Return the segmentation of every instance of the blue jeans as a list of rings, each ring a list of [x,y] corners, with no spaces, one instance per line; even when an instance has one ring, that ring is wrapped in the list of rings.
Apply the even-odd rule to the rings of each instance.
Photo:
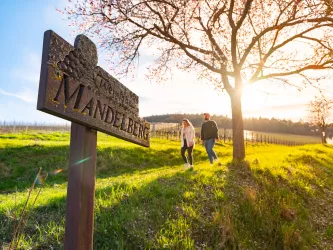
[[[204,144],[206,151],[207,152],[210,163],[213,163],[213,160],[216,159],[217,159],[216,153],[214,152],[213,148],[215,144],[215,139],[210,139],[208,140],[204,140]]]

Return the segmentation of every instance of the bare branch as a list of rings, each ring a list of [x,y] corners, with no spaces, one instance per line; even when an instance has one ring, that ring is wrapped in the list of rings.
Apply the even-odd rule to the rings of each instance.
[[[298,38],[301,38],[304,34],[309,33],[309,32],[321,27],[325,27],[322,25],[315,25],[315,26],[301,32],[287,39],[278,45],[274,46],[274,47],[272,46],[270,50],[268,52],[261,60],[261,62],[255,73],[253,75],[250,80],[250,82],[253,82],[257,77],[260,71],[261,72],[262,70],[264,65],[269,57],[277,50],[281,48],[292,41]],[[276,39],[275,37],[273,43],[275,43]]]
[[[236,28],[237,30],[242,26],[243,22],[248,14],[250,10],[252,2],[254,1],[252,0],[247,0],[245,5],[244,10],[241,16],[241,17],[237,23]]]
[[[333,67],[332,65],[330,66],[325,66],[325,64],[330,64],[328,63],[333,64],[333,59],[331,62],[327,62],[324,64],[318,65],[309,65],[293,71],[289,71],[277,73],[274,73],[262,76],[252,80],[251,82],[254,82],[270,78],[281,77],[288,76],[301,73],[308,70],[316,70],[321,69],[319,70],[326,69],[332,69]]]
[[[231,0],[230,3],[229,9],[228,16],[229,23],[232,29],[236,29],[234,28],[236,27],[233,19],[233,10],[235,2],[235,0]]]
[[[291,22],[288,20],[280,24],[278,24],[268,27],[262,31],[252,39],[252,41],[247,48],[244,53],[240,61],[239,65],[243,65],[249,53],[250,53],[254,46],[259,40],[261,38],[266,34],[269,32],[276,30],[282,30],[282,29],[287,27],[296,26],[297,24],[308,23],[318,23],[329,22],[331,27],[333,24],[333,18],[329,18],[328,17],[324,18],[317,18],[303,19]]]

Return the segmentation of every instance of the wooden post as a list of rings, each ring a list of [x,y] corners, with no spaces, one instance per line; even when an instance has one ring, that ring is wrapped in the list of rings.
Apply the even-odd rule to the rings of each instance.
[[[226,142],[226,128],[224,128],[224,145]]]
[[[15,119],[13,125],[13,129],[12,133],[15,133],[16,132],[16,128]]]
[[[68,181],[67,195],[66,212],[65,240],[64,247],[65,250],[73,250],[77,249],[84,250],[93,250],[94,209],[95,179],[96,159],[97,131],[73,122],[72,122],[71,127],[70,150]]]
[[[71,127],[70,152],[66,208],[66,217],[64,250],[93,250],[95,176],[96,164],[97,130],[145,147],[150,147],[150,124],[139,117],[138,103],[139,97],[97,65],[98,61],[97,47],[89,38],[83,35],[78,35],[75,40],[74,47],[50,29],[44,33],[43,49],[37,106],[38,110],[63,118],[72,122]],[[122,105],[111,100],[113,95],[106,90],[111,89],[122,94]],[[35,130],[39,127],[44,130],[52,130],[52,124],[39,124],[35,123]],[[136,128],[140,129],[138,135]],[[102,110],[102,106],[108,108]]]

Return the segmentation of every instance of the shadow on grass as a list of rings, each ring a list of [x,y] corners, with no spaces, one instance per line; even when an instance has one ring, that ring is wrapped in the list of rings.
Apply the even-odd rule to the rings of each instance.
[[[30,187],[39,169],[42,168],[44,173],[60,169],[67,169],[68,162],[69,148],[68,146],[46,146],[34,144],[34,145],[12,147],[8,147],[1,149],[0,160],[0,166],[2,177],[0,184],[0,193],[7,193],[12,192],[16,185],[19,190]],[[63,172],[48,179],[48,183],[60,183],[66,180],[66,173]]]
[[[327,144],[322,144],[322,146],[332,149],[333,149],[333,145]]]
[[[63,245],[63,240],[65,219],[66,199],[63,195],[63,197],[49,199],[47,205],[41,206],[36,206],[33,208],[26,211],[26,225],[24,228],[20,243],[21,243],[19,249],[50,249],[51,246],[54,249],[60,249]],[[5,215],[4,210],[0,215],[0,237],[3,243],[9,245],[13,232],[14,221],[13,210],[7,210]],[[23,203],[17,206],[22,210]],[[40,197],[38,199],[42,198],[44,192],[42,192]],[[18,218],[16,220],[18,224]]]
[[[95,213],[94,249],[193,249],[197,248],[210,249],[298,249],[310,246],[307,236],[311,228],[307,222],[307,213],[295,204],[301,203],[301,207],[305,207],[304,201],[293,193],[293,190],[285,180],[281,180],[269,170],[259,171],[253,169],[247,162],[236,162],[228,164],[227,169],[217,167],[210,177],[195,171],[179,172],[175,175],[157,178],[141,186],[136,186],[129,182],[120,182],[96,190]],[[25,231],[25,239],[30,239],[30,246],[34,249],[41,249],[52,246],[55,250],[63,247],[65,208],[65,196],[48,201],[47,205],[33,208],[31,219]],[[10,241],[12,219],[0,213],[0,238]]]
[[[218,206],[212,197],[214,188],[210,182],[220,182],[216,175],[203,180],[203,176],[194,171],[184,171],[171,176],[161,177],[139,187],[123,182],[96,190],[95,207],[94,249],[194,249],[198,246],[204,246],[214,248],[227,237],[222,234],[218,223],[212,223],[212,215]],[[24,231],[23,244],[30,244],[28,249],[44,249],[48,248],[59,249],[63,247],[65,215],[65,197],[49,200],[47,205],[34,208],[31,212],[29,223]],[[12,230],[13,219],[4,214],[0,214],[0,237],[9,243]],[[203,192],[196,193],[195,185]],[[190,207],[194,210],[186,210]],[[192,196],[196,196],[195,200]]]
[[[313,195],[309,195],[309,190],[300,184],[304,181],[311,181],[304,174],[299,174],[289,179],[287,179],[278,174],[274,173],[269,169],[262,169],[255,164],[244,161],[242,162],[230,162],[228,165],[229,173],[226,179],[226,198],[231,207],[227,207],[231,212],[231,219],[234,231],[233,233],[241,238],[241,248],[250,249],[301,249],[326,246],[322,241],[331,242],[332,239],[322,237],[325,233],[326,229],[324,225],[319,231],[314,218],[329,222],[329,213],[324,211],[322,207],[317,203],[325,201],[325,195],[321,189],[316,189]],[[307,163],[311,162],[314,168],[322,166],[322,162],[316,161],[310,155],[302,158],[295,158],[291,161],[297,162],[302,160]],[[318,240],[320,234],[320,240]]]
[[[149,149],[136,147],[134,148],[119,148],[111,147],[109,148],[99,149],[97,153],[98,157],[97,162],[97,177],[105,177],[116,176],[124,174],[130,174],[144,170],[162,167],[164,166],[173,167],[183,164],[182,159],[180,155],[180,149],[175,148],[171,148],[163,150],[159,150],[148,148]],[[195,162],[199,162],[205,160],[205,155],[202,151],[194,150],[194,158]]]
[[[310,171],[313,175],[318,177],[314,179],[303,175],[303,179],[305,179],[310,183],[315,184],[318,188],[322,188],[324,183],[325,186],[332,186],[333,182],[331,177],[333,176],[333,153],[331,154],[327,154],[327,152],[324,152],[320,150],[316,150],[317,156],[315,157],[311,155],[305,154],[292,157],[291,156],[288,160],[291,164],[295,164],[295,165],[300,163],[307,166],[311,167],[311,171]],[[321,157],[320,153],[321,154],[324,154],[323,153],[328,155],[328,157]],[[320,182],[317,181],[319,180]]]
[[[316,237],[326,229],[317,227],[311,220],[313,213],[321,213],[322,209],[319,204],[322,200],[321,190],[316,191],[314,196],[309,196],[309,191],[291,180],[305,178],[303,174],[290,179],[274,169],[260,168],[260,161],[251,163],[234,161],[228,164],[226,168],[219,165],[210,166],[210,175],[205,175],[204,171],[200,172],[180,171],[174,175],[157,178],[145,183],[120,182],[96,190],[95,215],[94,249],[239,249],[303,249],[324,248],[321,242],[316,242]],[[127,173],[133,173],[166,165],[174,166],[181,162],[178,149],[162,151],[138,148],[113,148],[101,148],[98,153],[98,176],[116,176]],[[49,200],[47,205],[35,208],[26,231],[26,239],[30,239],[32,249],[42,249],[51,246],[55,249],[61,249],[64,235],[65,197]],[[0,216],[0,239],[9,240],[12,221],[4,212]],[[289,163],[310,162],[316,170],[322,162],[315,162],[313,157],[305,156],[301,158],[291,158]],[[194,159],[207,161],[205,152],[198,150]],[[320,219],[330,218],[328,213],[326,217],[321,215]],[[325,158],[327,162],[324,164],[329,164],[330,160]],[[327,239],[319,237],[322,241]]]
[[[13,192],[15,187],[20,190],[30,187],[39,169],[42,168],[44,173],[53,171],[59,169],[63,169],[63,172],[54,176],[48,176],[47,184],[60,184],[67,181],[69,154],[69,146],[54,146],[30,145],[22,147],[8,147],[1,149],[0,160],[0,167],[2,178],[0,185],[0,193],[9,193]],[[147,148],[131,147],[106,147],[104,148],[97,148],[97,163],[96,174],[97,178],[114,176],[115,177],[124,174],[131,174],[139,171],[157,168],[164,166],[177,166],[183,164],[180,154],[180,149],[171,148],[163,150],[159,150]],[[201,151],[195,150],[194,155],[196,162],[201,161],[205,159],[205,154]]]

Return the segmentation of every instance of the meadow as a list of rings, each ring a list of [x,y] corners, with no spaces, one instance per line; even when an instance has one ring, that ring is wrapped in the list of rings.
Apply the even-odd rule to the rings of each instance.
[[[176,141],[153,138],[151,142],[151,148],[145,148],[99,133],[98,138],[96,194],[95,195],[95,210],[94,249],[333,249],[333,146],[315,144],[293,147],[280,145],[248,144],[246,160],[241,162],[232,161],[232,144],[218,142],[215,148],[220,161],[210,167],[203,145],[196,145],[194,152],[195,166],[193,171],[184,168],[180,155],[180,143]],[[30,132],[17,134],[0,134],[0,246],[5,247],[10,243],[14,226],[27,198],[28,191],[39,169],[42,168],[42,174],[51,173],[60,169],[64,170],[56,175],[50,175],[44,184],[37,185],[32,194],[34,198],[40,188],[41,192],[33,207],[31,202],[27,205],[28,216],[18,249],[63,249],[67,179],[67,169],[69,153],[69,133],[54,132],[50,133]]]

